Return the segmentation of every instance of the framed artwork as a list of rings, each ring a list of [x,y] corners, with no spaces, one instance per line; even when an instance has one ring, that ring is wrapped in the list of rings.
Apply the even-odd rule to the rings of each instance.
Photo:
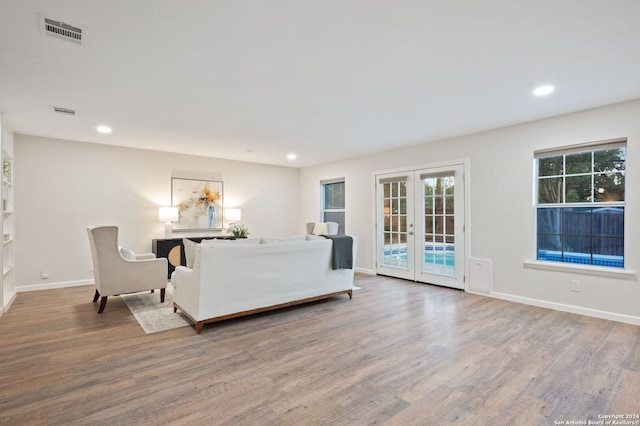
[[[173,230],[222,230],[223,226],[222,208],[223,196],[223,182],[176,178],[172,178],[172,206],[178,207],[179,213],[179,221],[174,223]]]

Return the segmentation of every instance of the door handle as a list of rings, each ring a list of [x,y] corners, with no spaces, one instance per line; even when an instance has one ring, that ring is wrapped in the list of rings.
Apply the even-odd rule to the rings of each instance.
[[[415,233],[413,231],[409,231],[408,234],[408,235],[412,235]]]

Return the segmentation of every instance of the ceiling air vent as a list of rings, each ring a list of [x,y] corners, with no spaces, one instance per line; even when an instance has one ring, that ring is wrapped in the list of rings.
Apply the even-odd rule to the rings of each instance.
[[[46,34],[57,37],[80,44],[82,43],[82,29],[65,23],[45,18],[44,17],[44,27]]]
[[[53,106],[53,110],[57,113],[63,114],[66,115],[74,116],[76,115],[76,111],[72,109],[60,107]]]

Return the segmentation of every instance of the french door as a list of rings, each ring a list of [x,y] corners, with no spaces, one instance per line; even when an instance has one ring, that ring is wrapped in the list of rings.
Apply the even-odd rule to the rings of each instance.
[[[432,167],[418,170],[376,175],[376,187],[377,273],[415,281],[464,289],[465,252],[464,221],[465,213],[464,198],[463,164],[455,164],[450,166]]]

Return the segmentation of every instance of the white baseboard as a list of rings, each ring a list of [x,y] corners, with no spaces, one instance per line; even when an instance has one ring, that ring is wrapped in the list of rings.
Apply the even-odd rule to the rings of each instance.
[[[469,293],[476,294],[529,305],[582,315],[604,319],[635,325],[640,325],[640,317],[636,316],[628,315],[571,305],[530,298],[503,293],[495,292],[487,293],[467,291]]]
[[[81,286],[90,285],[94,284],[94,279],[88,279],[86,280],[71,281],[61,282],[53,282],[41,284],[34,284],[30,285],[16,286],[16,292],[25,292],[43,290],[63,288]]]
[[[10,294],[10,297],[8,302],[6,302],[4,306],[0,306],[0,316],[5,312],[7,312],[14,301],[15,301],[16,297],[16,292],[14,292]]]
[[[376,275],[376,273],[374,270],[362,268],[354,268],[354,272],[360,273],[368,275]]]

